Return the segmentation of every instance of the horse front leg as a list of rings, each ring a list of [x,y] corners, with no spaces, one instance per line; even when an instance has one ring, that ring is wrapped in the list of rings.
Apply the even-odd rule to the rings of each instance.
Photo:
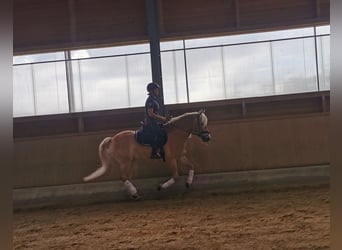
[[[188,174],[185,185],[187,188],[191,188],[189,187],[191,186],[193,182],[194,172],[194,166],[193,162],[191,162],[184,154],[181,158],[181,161],[183,165],[188,166],[186,167],[190,170],[188,170]]]
[[[171,169],[172,173],[172,177],[170,179],[163,183],[158,186],[158,190],[164,189],[169,187],[173,185],[176,181],[179,176],[177,166],[177,160],[175,159],[171,159],[167,161],[169,161],[169,165]]]

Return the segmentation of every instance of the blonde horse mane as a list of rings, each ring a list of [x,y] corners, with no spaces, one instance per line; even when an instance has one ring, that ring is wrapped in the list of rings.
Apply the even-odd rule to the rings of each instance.
[[[198,112],[188,112],[178,116],[171,118],[165,125],[173,124],[174,123],[186,117],[194,115],[200,115],[200,121],[203,126],[206,126],[208,121],[207,117],[205,115],[203,110],[202,110]]]

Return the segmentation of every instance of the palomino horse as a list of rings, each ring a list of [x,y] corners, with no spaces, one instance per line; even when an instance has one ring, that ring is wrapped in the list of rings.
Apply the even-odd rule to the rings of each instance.
[[[131,197],[136,200],[140,199],[137,189],[132,182],[132,174],[131,167],[135,161],[138,161],[144,159],[149,159],[151,150],[151,148],[137,143],[135,136],[135,131],[127,130],[119,133],[112,137],[107,137],[99,144],[99,155],[101,162],[101,167],[89,175],[83,178],[84,181],[90,181],[104,175],[112,165],[118,165],[120,168],[121,178],[124,183],[124,185]],[[184,155],[183,150],[185,143],[191,134],[199,136],[204,142],[208,142],[211,137],[210,133],[207,128],[207,124],[208,120],[202,109],[198,112],[191,112],[172,118],[164,125],[168,135],[168,139],[164,147],[166,162],[171,169],[172,173],[172,177],[164,183],[160,184],[158,190],[167,188],[174,184],[179,175],[177,165],[177,159],[179,159],[190,168],[187,178],[186,185],[188,188],[192,184],[194,172],[193,166]]]

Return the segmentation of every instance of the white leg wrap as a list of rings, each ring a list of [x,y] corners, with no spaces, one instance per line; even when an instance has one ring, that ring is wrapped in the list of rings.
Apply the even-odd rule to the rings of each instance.
[[[161,185],[162,188],[167,188],[174,184],[175,182],[174,178],[172,178],[170,179]]]
[[[130,195],[134,195],[137,194],[137,190],[133,184],[128,180],[127,179],[124,183],[125,188],[127,189],[130,194]]]
[[[187,183],[192,184],[194,175],[194,170],[190,169],[192,170],[189,170],[187,179]]]

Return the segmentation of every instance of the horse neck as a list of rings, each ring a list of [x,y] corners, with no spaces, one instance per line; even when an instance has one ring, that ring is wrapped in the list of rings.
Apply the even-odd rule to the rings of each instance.
[[[186,113],[186,114],[176,117],[172,118],[172,122],[169,123],[166,127],[167,130],[170,136],[169,137],[169,143],[173,144],[173,148],[180,152],[177,153],[180,155],[184,148],[185,143],[189,137],[189,136],[191,132],[194,120],[196,113]]]
[[[189,134],[192,130],[193,128],[194,120],[197,114],[196,112],[192,113],[186,113],[180,116],[175,117],[169,125],[172,127],[174,127],[176,129],[181,130]]]

